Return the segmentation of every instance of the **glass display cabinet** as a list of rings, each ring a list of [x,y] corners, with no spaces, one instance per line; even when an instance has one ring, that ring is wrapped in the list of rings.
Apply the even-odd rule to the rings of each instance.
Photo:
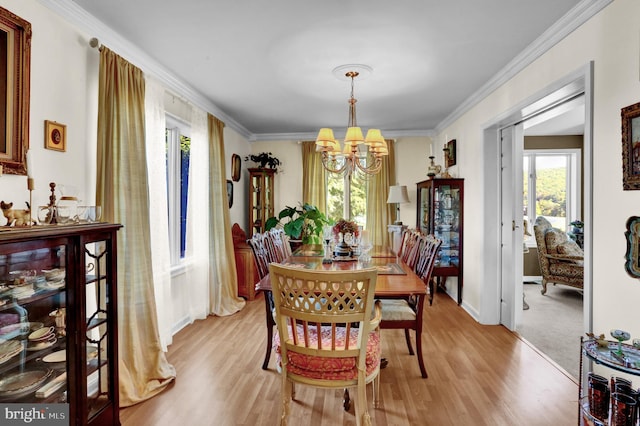
[[[0,231],[0,401],[4,403],[37,404],[48,409],[64,407],[70,425],[119,425],[118,404],[116,262],[116,234],[121,225],[101,223],[88,224],[35,226],[30,228],[5,228]]]
[[[458,305],[462,300],[463,276],[463,217],[464,179],[458,178],[440,179],[436,178],[427,180],[417,183],[417,228],[424,234],[432,234],[443,242],[436,259],[432,275],[436,280],[438,287],[443,287],[447,277],[456,277],[458,290],[457,297]]]
[[[249,168],[250,183],[249,194],[249,222],[251,231],[251,235],[264,232],[266,220],[274,215],[274,208],[273,204],[274,194],[274,183],[275,169],[259,168]]]

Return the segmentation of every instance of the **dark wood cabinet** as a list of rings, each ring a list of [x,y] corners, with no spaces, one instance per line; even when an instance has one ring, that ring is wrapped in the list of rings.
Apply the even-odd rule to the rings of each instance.
[[[253,300],[255,297],[255,284],[259,281],[255,266],[255,262],[251,248],[246,242],[247,238],[246,234],[237,223],[232,226],[232,232],[234,248],[234,255],[236,264],[237,274],[238,296],[244,297],[248,300]]]
[[[249,209],[249,227],[250,235],[264,232],[266,220],[274,215],[274,177],[277,170],[264,168],[249,168],[249,201],[248,205]]]
[[[436,178],[427,180],[417,183],[417,221],[416,228],[425,234],[432,234],[443,242],[436,259],[432,276],[436,278],[438,287],[444,286],[447,277],[456,277],[458,290],[457,299],[459,305],[462,300],[463,278],[463,238],[464,224],[463,220],[464,188],[464,179],[458,178],[440,179]]]
[[[121,225],[101,223],[88,224],[37,226],[30,228],[10,228],[0,231],[0,398],[3,402],[47,405],[68,404],[69,425],[119,425],[118,373],[116,267],[116,234]]]

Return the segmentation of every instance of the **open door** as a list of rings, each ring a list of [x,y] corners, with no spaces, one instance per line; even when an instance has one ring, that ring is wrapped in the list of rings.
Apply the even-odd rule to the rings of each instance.
[[[524,234],[523,223],[523,192],[523,165],[522,160],[524,140],[522,123],[500,129],[501,161],[500,186],[501,210],[501,288],[500,323],[511,330],[515,331],[521,321],[523,302],[523,238]]]

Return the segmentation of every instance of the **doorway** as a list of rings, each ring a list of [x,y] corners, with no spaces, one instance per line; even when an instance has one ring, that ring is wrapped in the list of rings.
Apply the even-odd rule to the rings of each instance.
[[[522,239],[522,202],[514,201],[522,198],[522,186],[512,183],[519,177],[522,182],[522,154],[516,152],[520,146],[519,138],[524,138],[524,123],[529,121],[529,125],[537,120],[541,123],[547,121],[559,111],[553,109],[583,94],[584,98],[583,187],[583,208],[585,261],[582,330],[591,330],[591,269],[592,165],[592,87],[593,64],[589,63],[581,69],[554,84],[508,111],[483,130],[485,167],[484,171],[485,189],[484,227],[486,231],[484,245],[487,266],[483,275],[484,280],[479,317],[481,323],[493,324],[500,323],[515,332],[521,320],[522,308],[522,293],[516,286],[522,287],[522,268],[513,267],[516,258],[522,259],[523,252]],[[513,169],[502,173],[505,160]],[[490,188],[502,188],[500,195]],[[510,249],[503,249],[505,243],[510,244]],[[510,186],[502,185],[510,181]],[[507,136],[506,141],[500,136]]]

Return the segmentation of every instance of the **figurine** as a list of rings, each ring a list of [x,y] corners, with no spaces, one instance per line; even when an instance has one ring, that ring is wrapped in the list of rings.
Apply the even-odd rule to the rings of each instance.
[[[18,227],[25,226],[29,226],[30,218],[31,218],[29,205],[27,202],[27,209],[19,210],[13,210],[13,202],[5,203],[4,201],[0,201],[0,207],[2,210],[3,214],[7,220],[6,226],[14,226]]]

